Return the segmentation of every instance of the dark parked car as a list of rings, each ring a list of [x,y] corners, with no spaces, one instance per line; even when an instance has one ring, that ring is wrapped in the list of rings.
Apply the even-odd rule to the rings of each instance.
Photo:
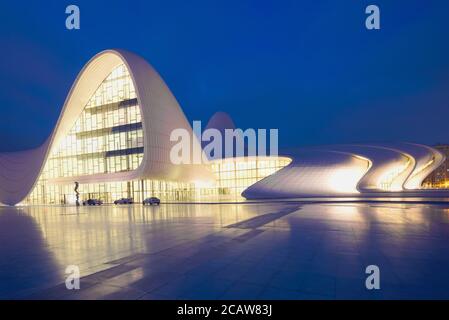
[[[155,204],[156,205],[160,205],[160,199],[156,197],[152,197],[148,198],[145,198],[147,199],[143,200],[142,204],[145,205],[151,205]]]
[[[114,203],[115,205],[120,204],[132,204],[134,203],[133,198],[121,198],[119,199],[114,201]]]
[[[85,206],[86,205],[101,205],[103,204],[102,200],[98,199],[88,199],[82,202],[84,203],[81,203]]]

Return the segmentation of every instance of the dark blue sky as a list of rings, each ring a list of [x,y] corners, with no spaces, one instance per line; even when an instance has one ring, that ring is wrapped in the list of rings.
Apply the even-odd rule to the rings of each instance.
[[[103,1],[26,1],[7,1],[2,3],[0,14],[0,109],[0,151],[19,150],[37,146],[45,140],[52,130],[69,89],[80,69],[97,52],[109,48],[125,48],[146,58],[160,73],[178,100],[189,120],[207,120],[217,110],[228,112],[238,127],[280,128],[280,146],[291,146],[366,141],[412,141],[431,144],[449,142],[448,128],[449,118],[449,1],[375,0],[315,1],[265,1],[261,0],[213,1],[112,1]],[[381,9],[381,31],[365,30],[365,6],[376,3]],[[65,30],[65,6],[74,3],[81,9],[81,31]]]

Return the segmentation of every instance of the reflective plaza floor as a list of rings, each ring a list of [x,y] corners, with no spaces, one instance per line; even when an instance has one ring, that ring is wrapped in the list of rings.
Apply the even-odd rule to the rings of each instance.
[[[5,299],[413,299],[449,299],[449,204],[372,202],[366,203],[318,203],[280,202],[276,203],[203,204],[163,204],[159,207],[128,206],[74,207],[52,206],[0,207],[0,298]],[[80,290],[67,290],[65,285],[66,269],[70,265],[77,265],[81,271]],[[368,265],[377,265],[380,270],[380,290],[367,290],[365,286],[366,275],[365,270]]]

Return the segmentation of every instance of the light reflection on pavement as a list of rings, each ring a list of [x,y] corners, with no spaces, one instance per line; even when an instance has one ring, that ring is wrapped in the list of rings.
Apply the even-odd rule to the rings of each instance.
[[[127,206],[75,207],[54,206],[0,207],[0,298],[87,299],[376,299],[449,298],[449,204],[413,203],[311,203],[289,202],[265,203],[258,202],[231,204],[163,204],[159,207]],[[81,271],[81,289],[68,291],[65,287],[65,268],[69,265],[78,265]],[[366,290],[365,285],[365,268],[372,263],[380,267],[381,290]]]

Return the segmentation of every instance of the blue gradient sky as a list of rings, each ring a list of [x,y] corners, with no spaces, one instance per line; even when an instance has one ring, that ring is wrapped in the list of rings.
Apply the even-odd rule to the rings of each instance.
[[[19,1],[3,2],[0,11],[0,109],[0,151],[19,150],[37,146],[47,138],[53,128],[69,89],[80,69],[97,52],[109,48],[125,48],[144,57],[157,69],[173,92],[189,119],[207,121],[214,112],[220,110],[229,113],[238,127],[280,128],[280,146],[297,146],[317,144],[404,140],[431,144],[449,142],[448,130],[449,110],[449,1],[414,1],[410,0],[282,1],[243,0],[231,1],[110,1],[99,1],[35,1],[26,4]],[[376,3],[381,9],[381,31],[369,31],[364,28],[365,6]],[[81,9],[81,31],[65,30],[65,6],[74,3]]]

